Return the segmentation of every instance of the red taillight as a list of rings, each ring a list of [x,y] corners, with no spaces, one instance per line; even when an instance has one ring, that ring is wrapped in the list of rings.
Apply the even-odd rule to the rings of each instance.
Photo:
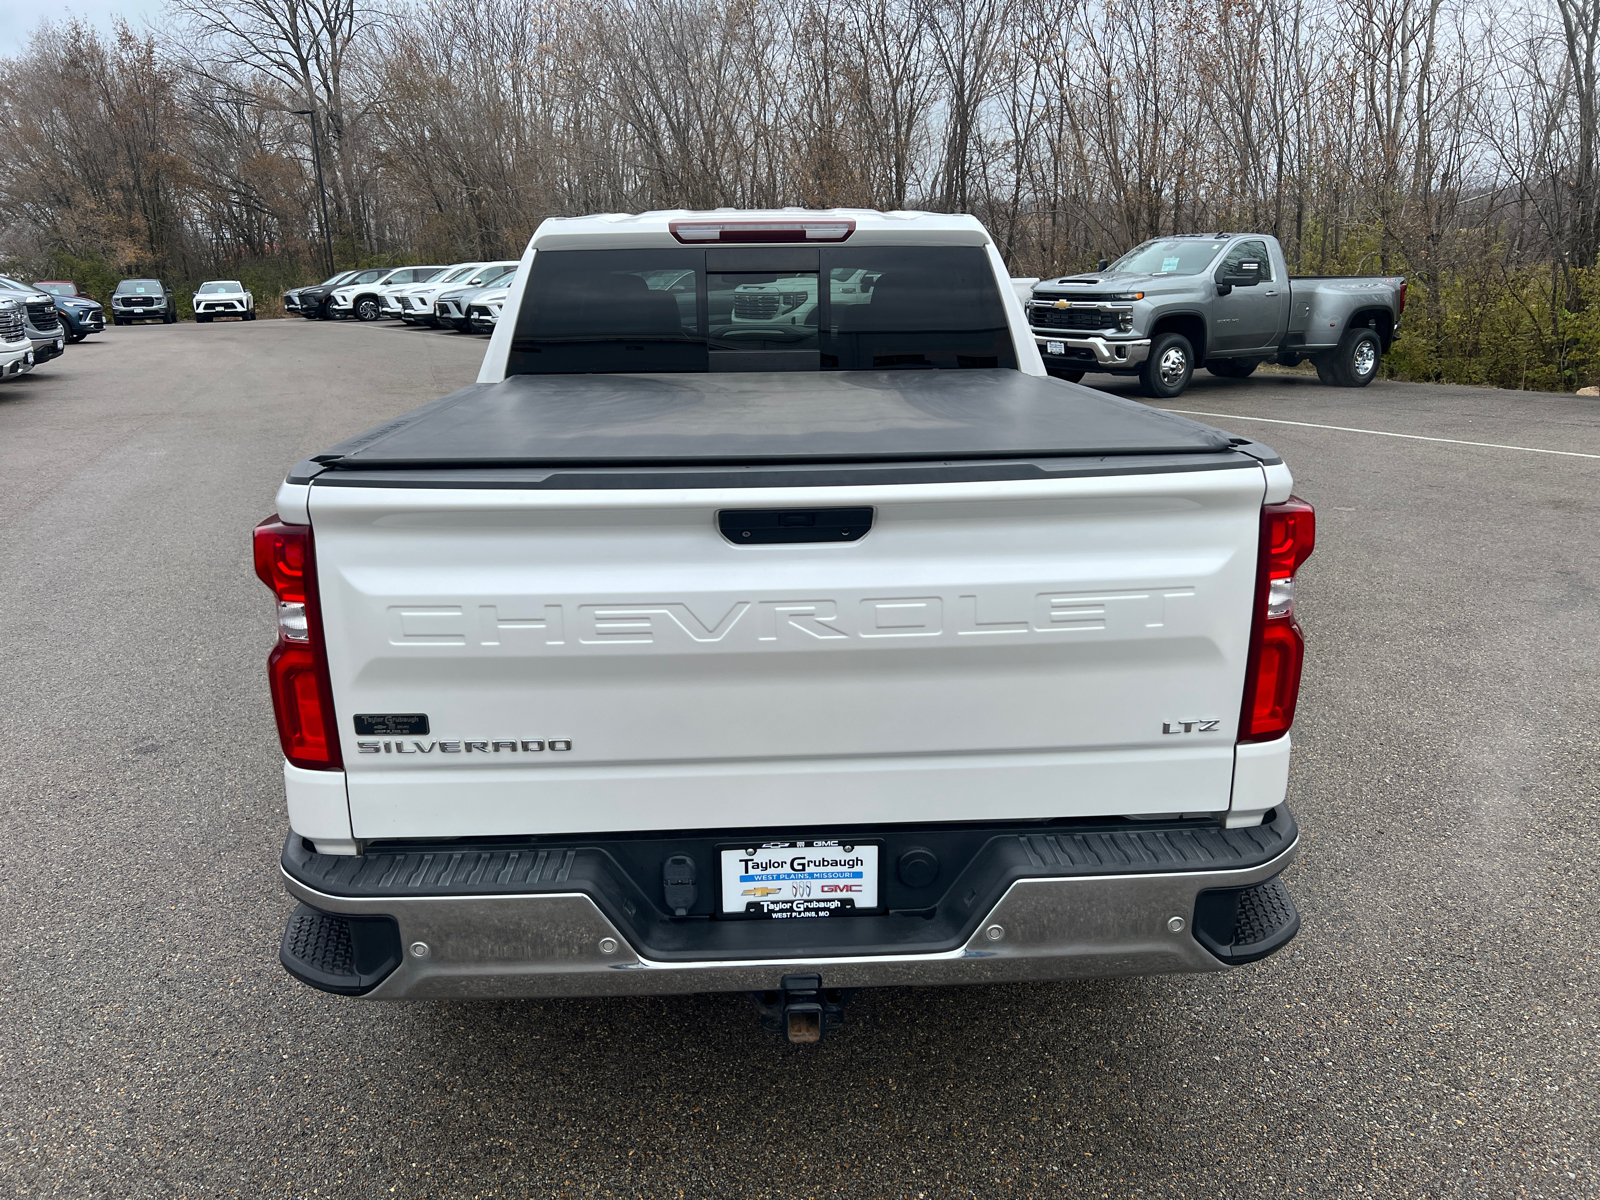
[[[1397,318],[1402,315],[1405,309],[1407,296],[1408,283],[1403,282],[1399,291],[1396,315]]]
[[[311,769],[342,769],[342,760],[324,647],[316,583],[314,548],[310,526],[286,526],[275,515],[261,522],[254,530],[253,544],[256,573],[276,595],[280,638],[268,661],[270,687],[283,753],[294,766]]]
[[[669,229],[675,239],[684,244],[792,243],[836,243],[846,241],[855,230],[855,221],[849,218],[831,219],[809,219],[760,221],[736,220],[682,220],[669,222]]]
[[[1262,507],[1255,608],[1246,672],[1239,741],[1252,742],[1278,738],[1288,731],[1294,719],[1304,651],[1303,637],[1293,610],[1293,583],[1295,571],[1312,554],[1315,538],[1315,514],[1311,505],[1293,496],[1287,502]]]

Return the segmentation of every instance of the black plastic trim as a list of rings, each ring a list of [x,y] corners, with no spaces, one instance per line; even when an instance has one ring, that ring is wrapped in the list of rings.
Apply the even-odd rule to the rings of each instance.
[[[856,541],[870,531],[875,511],[870,507],[824,507],[804,509],[796,508],[741,510],[720,510],[717,515],[719,529],[725,539],[736,545]]]
[[[299,836],[290,835],[281,860],[286,875],[315,892],[349,899],[584,892],[644,955],[658,961],[734,960],[795,955],[935,953],[960,947],[1011,884],[1021,879],[1244,870],[1263,865],[1290,850],[1299,834],[1288,807],[1280,806],[1258,828],[1226,829],[1216,820],[1066,820],[1039,823],[917,824],[818,829],[708,830],[668,833],[371,843],[360,856],[321,855]],[[703,886],[683,917],[672,916],[663,893],[663,867],[675,855],[693,859],[699,879],[715,878],[716,848],[727,843],[796,840],[811,837],[881,841],[883,914],[806,920],[754,921],[716,919],[716,888]],[[937,873],[922,886],[909,886],[896,869],[899,857],[912,851],[937,858]]]
[[[1256,460],[1265,466],[1276,465],[1281,465],[1284,461],[1280,455],[1270,447],[1255,441],[1243,438],[1233,438],[1233,445],[1235,450]]]
[[[1243,454],[1227,452],[1209,456],[1092,456],[1033,460],[943,461],[922,464],[867,463],[756,467],[734,465],[690,467],[560,469],[518,468],[482,469],[324,470],[313,478],[316,486],[467,490],[481,489],[576,490],[889,486],[915,484],[1082,478],[1259,468],[1257,460]],[[297,468],[289,483],[313,482]]]
[[[292,485],[304,485],[310,483],[327,469],[321,464],[309,458],[296,464],[288,473],[285,482]]]

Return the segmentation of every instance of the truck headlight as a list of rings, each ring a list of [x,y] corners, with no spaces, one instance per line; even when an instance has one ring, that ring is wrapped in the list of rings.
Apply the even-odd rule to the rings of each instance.
[[[1123,311],[1118,314],[1118,328],[1120,332],[1131,332],[1133,328],[1133,314],[1131,310]]]

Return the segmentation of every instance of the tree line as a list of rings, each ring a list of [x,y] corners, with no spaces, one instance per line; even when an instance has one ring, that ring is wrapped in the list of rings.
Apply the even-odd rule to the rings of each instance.
[[[1388,363],[1406,377],[1571,391],[1600,377],[1600,0],[1531,0],[1521,9],[1479,0],[798,0],[778,7],[736,0],[383,0],[172,0],[157,33],[99,32],[74,22],[46,25],[23,52],[0,61],[0,255],[15,273],[69,277],[102,289],[124,274],[247,279],[269,313],[281,288],[323,274],[329,237],[337,267],[515,257],[545,216],[685,207],[836,206],[973,212],[990,227],[1015,275],[1048,275],[1082,269],[1160,233],[1256,229],[1281,238],[1295,273],[1405,273],[1411,282],[1405,334]],[[329,218],[324,232],[313,156],[315,131]]]

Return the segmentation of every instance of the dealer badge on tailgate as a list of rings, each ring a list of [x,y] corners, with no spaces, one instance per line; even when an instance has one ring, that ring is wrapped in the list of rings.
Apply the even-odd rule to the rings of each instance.
[[[791,841],[720,849],[721,916],[783,919],[843,916],[879,910],[879,844],[831,841]]]

